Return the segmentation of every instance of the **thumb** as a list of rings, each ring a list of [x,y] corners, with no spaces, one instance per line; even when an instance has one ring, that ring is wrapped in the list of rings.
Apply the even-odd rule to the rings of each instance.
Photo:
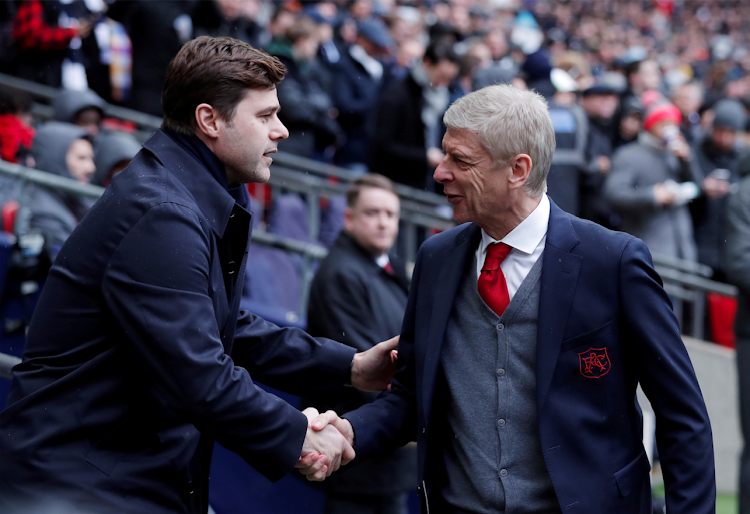
[[[315,431],[320,431],[324,429],[328,424],[333,424],[334,426],[339,419],[338,415],[333,411],[329,410],[319,415],[312,421],[311,428]]]
[[[353,448],[346,442],[342,456],[341,465],[345,465],[352,461],[355,458],[356,454]]]
[[[379,345],[383,351],[389,352],[397,348],[400,336],[398,335],[386,341],[380,343]]]

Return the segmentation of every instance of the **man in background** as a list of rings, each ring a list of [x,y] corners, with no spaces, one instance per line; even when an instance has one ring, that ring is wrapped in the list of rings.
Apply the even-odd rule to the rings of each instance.
[[[312,336],[332,338],[363,351],[399,333],[407,299],[408,285],[403,262],[389,253],[398,233],[400,203],[392,182],[380,174],[367,174],[351,184],[347,194],[344,228],[318,271],[312,284],[308,312],[308,331]],[[328,492],[326,514],[407,514],[407,494],[416,488],[416,448],[405,447],[391,454],[378,457],[330,477],[325,483]],[[330,408],[341,414],[376,400],[377,394],[347,388],[338,403],[331,405],[315,404],[321,410]]]

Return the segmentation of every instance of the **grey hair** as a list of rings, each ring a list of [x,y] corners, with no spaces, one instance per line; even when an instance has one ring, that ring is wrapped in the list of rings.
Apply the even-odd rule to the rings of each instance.
[[[492,85],[476,91],[462,97],[452,104],[442,118],[447,129],[463,129],[477,133],[481,143],[489,153],[498,168],[507,165],[513,157],[519,154],[528,154],[532,162],[532,169],[524,187],[529,196],[536,197],[546,192],[546,180],[551,164],[556,145],[554,129],[549,114],[546,100],[535,91],[521,90],[511,85]]]

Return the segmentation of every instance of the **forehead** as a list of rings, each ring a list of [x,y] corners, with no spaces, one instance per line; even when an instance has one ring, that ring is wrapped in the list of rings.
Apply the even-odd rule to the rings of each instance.
[[[489,154],[482,144],[477,133],[464,129],[453,129],[449,128],[446,133],[443,139],[444,150],[450,154],[461,154],[466,157],[470,157],[478,159],[489,157]]]
[[[245,109],[255,111],[259,111],[268,108],[278,107],[279,103],[277,93],[277,88],[271,89],[252,89],[248,90],[244,97],[240,102],[238,106],[241,109]]]
[[[358,200],[355,206],[357,208],[385,208],[394,210],[399,208],[400,202],[398,196],[384,189],[376,187],[363,187],[360,191]]]

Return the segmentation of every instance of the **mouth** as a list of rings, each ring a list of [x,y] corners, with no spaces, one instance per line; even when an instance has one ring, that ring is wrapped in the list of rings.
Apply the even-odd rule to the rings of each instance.
[[[271,160],[271,161],[273,160],[270,154],[273,154],[277,152],[277,149],[275,148],[264,152],[263,157],[265,157]]]
[[[461,196],[446,193],[446,196],[449,203],[454,204],[458,203],[462,198]]]

